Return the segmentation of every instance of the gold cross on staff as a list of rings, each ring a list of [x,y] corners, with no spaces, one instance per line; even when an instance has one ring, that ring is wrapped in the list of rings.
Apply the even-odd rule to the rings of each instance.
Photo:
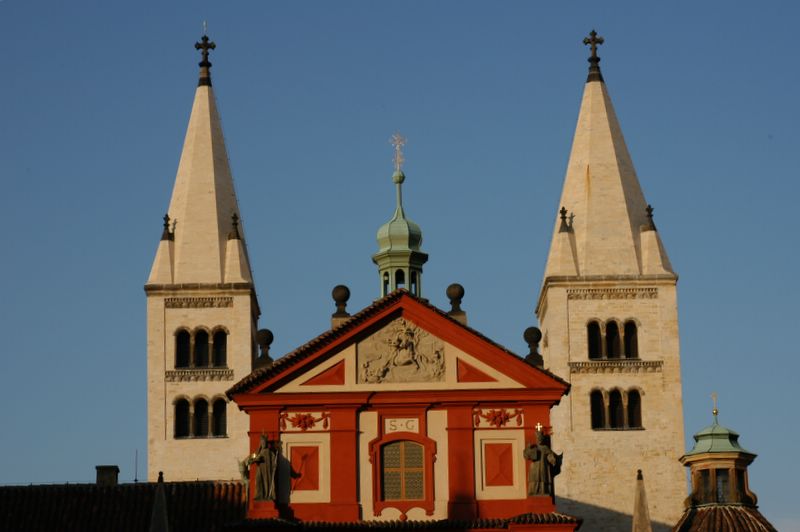
[[[395,132],[392,136],[390,140],[390,144],[394,146],[395,153],[393,159],[396,171],[401,171],[403,163],[405,161],[402,149],[408,140],[399,133],[400,132]]]
[[[543,427],[543,425],[539,422],[536,423],[535,427],[537,430],[537,432],[541,432],[541,430]]]
[[[712,412],[714,416],[717,416],[719,412],[718,410],[717,403],[718,396],[716,392],[712,392],[711,396],[713,403],[713,408]]]

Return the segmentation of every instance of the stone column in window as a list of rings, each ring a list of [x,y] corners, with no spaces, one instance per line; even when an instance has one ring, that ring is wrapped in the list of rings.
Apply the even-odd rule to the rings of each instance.
[[[190,340],[189,363],[189,367],[192,368],[196,367],[196,359],[195,338],[196,334],[194,332],[190,334]],[[193,405],[189,408],[193,409]]]
[[[601,358],[605,360],[608,358],[606,336],[606,322],[600,323],[601,351]],[[606,396],[604,391],[604,397]]]
[[[602,390],[602,393],[605,413],[604,418],[604,428],[609,430],[610,426],[610,404],[609,395],[606,390]],[[605,342],[602,343],[605,345]]]
[[[194,437],[195,435],[196,427],[194,411],[194,402],[189,400],[189,409],[188,413],[189,419],[188,418],[189,432],[188,437]]]
[[[629,427],[628,403],[628,391],[621,391],[622,406],[623,416],[623,428],[628,429]]]

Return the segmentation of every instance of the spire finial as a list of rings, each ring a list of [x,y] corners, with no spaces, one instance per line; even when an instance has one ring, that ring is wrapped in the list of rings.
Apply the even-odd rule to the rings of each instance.
[[[717,405],[718,396],[716,392],[712,392],[711,396],[713,404],[713,408],[712,413],[714,417],[714,421],[716,424],[719,411]]]
[[[232,229],[228,237],[229,240],[239,240],[241,239],[238,227],[239,223],[239,217],[235,211],[232,215]]]
[[[584,38],[583,43],[590,46],[591,54],[588,60],[590,64],[587,82],[594,81],[604,81],[599,66],[600,59],[597,53],[597,46],[604,43],[604,38],[598,35],[594,28],[590,33],[588,37]]]
[[[656,230],[656,229],[653,218],[653,214],[654,208],[649,203],[646,208],[646,213],[648,220],[648,229],[652,230]]]
[[[211,64],[208,59],[209,55],[209,50],[212,50],[216,48],[215,43],[208,38],[205,32],[200,41],[195,43],[195,48],[201,51],[202,61],[198,64],[200,67],[200,75],[198,83],[198,86],[211,86],[210,71]],[[204,30],[206,30],[206,26],[204,21]]]
[[[406,143],[407,139],[400,134],[399,132],[395,132],[391,137],[390,142],[394,148],[394,155],[393,159],[396,173],[402,173],[402,166],[404,163],[403,147]]]
[[[567,211],[563,205],[559,212],[560,214],[560,218],[561,222],[560,223],[559,232],[570,232],[570,224],[567,220]]]
[[[164,215],[163,220],[164,220],[163,229],[162,233],[161,240],[174,240],[174,235],[170,228],[170,218],[168,213]]]

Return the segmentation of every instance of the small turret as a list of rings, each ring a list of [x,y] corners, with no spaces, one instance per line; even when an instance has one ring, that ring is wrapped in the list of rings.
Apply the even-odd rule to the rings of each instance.
[[[422,296],[421,283],[422,267],[429,255],[421,251],[422,232],[419,226],[405,217],[402,201],[402,185],[406,178],[402,170],[403,158],[402,148],[407,140],[397,132],[390,140],[395,148],[394,164],[395,168],[392,179],[396,186],[396,208],[392,218],[378,229],[377,236],[379,250],[373,257],[373,261],[378,267],[381,284],[381,298],[397,288],[407,288],[414,296]]]
[[[680,460],[683,465],[690,467],[692,488],[690,496],[685,500],[686,511],[674,529],[677,532],[699,531],[731,532],[743,530],[755,530],[772,531],[776,530],[757,509],[757,497],[749,488],[747,468],[757,456],[745,449],[738,442],[739,434],[718,424],[718,410],[716,404],[716,394],[712,394],[714,403],[712,424],[694,435],[695,445]]]

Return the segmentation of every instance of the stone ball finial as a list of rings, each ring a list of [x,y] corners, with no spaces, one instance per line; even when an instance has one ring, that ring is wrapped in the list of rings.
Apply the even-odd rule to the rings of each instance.
[[[336,305],[336,312],[332,315],[335,317],[345,317],[350,315],[346,311],[346,306],[351,294],[351,293],[348,287],[344,285],[336,285],[332,291],[332,297]]]
[[[274,339],[273,333],[267,329],[259,329],[256,334],[256,341],[260,349],[260,355],[258,363],[259,366],[266,366],[271,364],[272,360],[269,354],[269,348]]]
[[[457,283],[453,283],[448,286],[446,290],[446,295],[450,301],[451,307],[451,312],[459,312],[462,310],[460,306],[462,300],[465,294],[465,290],[463,286]]]
[[[537,367],[543,367],[543,357],[538,352],[538,345],[542,338],[542,332],[536,327],[529,327],[523,332],[523,337],[529,348],[529,354],[525,357],[525,361]]]
[[[260,347],[268,349],[274,339],[273,333],[268,329],[262,329],[257,331],[256,338],[257,342]]]

